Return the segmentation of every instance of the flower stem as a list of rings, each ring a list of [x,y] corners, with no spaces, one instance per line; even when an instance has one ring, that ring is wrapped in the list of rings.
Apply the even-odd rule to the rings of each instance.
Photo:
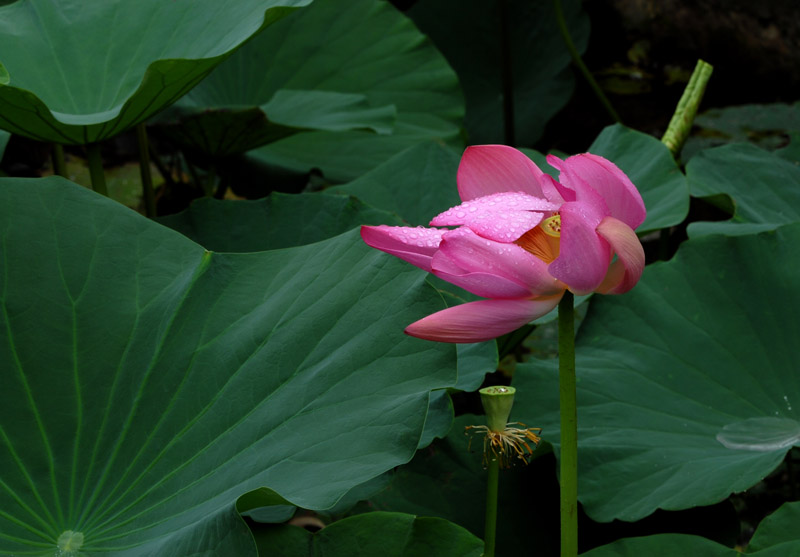
[[[140,171],[145,211],[146,216],[150,218],[154,218],[156,213],[155,208],[155,199],[151,172],[148,141],[146,129],[144,121],[136,126],[137,139],[139,151]]]
[[[102,160],[99,143],[90,143],[86,145],[86,150],[92,186],[93,190],[101,195],[108,196]]]
[[[55,175],[67,177],[65,159],[64,150],[62,145],[58,143],[53,143],[52,155],[53,171]]]
[[[506,145],[515,145],[514,93],[512,63],[512,54],[510,42],[509,19],[509,12],[507,0],[500,0],[499,4],[500,8],[501,32],[501,56],[503,99],[504,129],[504,141]]]
[[[558,307],[559,326],[558,333],[561,448],[560,461],[561,557],[575,557],[578,553],[577,520],[577,413],[575,368],[574,301],[572,292],[566,291]]]
[[[621,119],[583,61],[578,51],[573,42],[564,18],[561,0],[553,0],[554,7],[557,24],[565,44],[573,61],[590,86],[595,95],[615,122],[621,123]]]
[[[485,510],[484,549],[483,557],[494,557],[495,553],[496,527],[499,473],[499,457],[491,458],[490,456],[488,465],[487,488],[487,494]]]
[[[675,158],[679,154],[688,136],[708,82],[713,71],[713,66],[699,59],[680,100],[664,135],[661,140],[670,150]]]

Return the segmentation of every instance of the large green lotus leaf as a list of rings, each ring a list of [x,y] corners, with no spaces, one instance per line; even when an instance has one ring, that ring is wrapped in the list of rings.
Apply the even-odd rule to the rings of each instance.
[[[278,557],[346,557],[380,555],[386,557],[480,557],[483,553],[483,542],[461,527],[440,518],[422,517],[399,513],[375,512],[351,517],[335,522],[315,533],[290,525],[264,527],[255,533],[260,554]]]
[[[222,201],[209,198],[198,199],[186,210],[180,213],[159,218],[159,222],[182,233],[207,249],[215,251],[244,253],[298,246],[323,240],[364,224],[403,224],[393,214],[375,209],[350,196],[321,193],[292,195],[272,193],[269,197],[255,201]],[[461,390],[476,390],[481,384],[485,374],[495,370],[497,365],[497,350],[494,341],[457,346],[458,362],[458,383],[452,387]],[[453,410],[449,398],[443,392],[436,394],[432,393],[432,404],[420,446],[428,445],[433,438],[445,435],[452,421]]]
[[[79,0],[22,0],[0,8],[0,40],[3,44],[0,65],[7,72],[4,80],[0,76],[0,128],[39,140],[71,144],[88,143],[110,137],[146,119],[179,98],[194,86],[230,53],[256,32],[290,13],[294,7],[306,5],[311,0],[246,0],[234,3],[225,3],[209,0],[163,2],[159,0],[111,0],[87,3]]]
[[[800,221],[800,168],[795,164],[776,155],[749,144],[732,144],[700,152],[690,160],[686,169],[692,195],[696,197],[707,197],[725,194],[732,198],[735,208],[734,216],[730,221],[708,223],[704,222],[692,223],[687,230],[691,238],[714,233],[731,235],[750,234],[756,231],[770,230],[784,224]]]
[[[485,417],[465,414],[457,417],[449,434],[445,439],[435,441],[430,447],[417,453],[411,462],[397,469],[390,485],[383,491],[369,498],[369,507],[380,510],[403,512],[424,516],[438,516],[459,524],[478,536],[483,536],[484,527],[487,472],[482,463],[483,440],[479,433],[468,437],[465,433],[465,426],[485,424]],[[520,464],[500,473],[497,555],[525,555],[529,549],[531,540],[535,539],[537,554],[547,555],[558,551],[558,490],[552,470],[552,459],[541,462],[537,459],[527,466]]]
[[[305,10],[299,10],[261,33],[216,70],[191,96],[208,95],[218,105],[249,105],[251,98],[268,99],[279,89],[362,94],[373,108],[395,105],[398,117],[391,135],[378,135],[367,131],[317,132],[298,133],[249,153],[264,162],[299,172],[319,168],[328,179],[339,182],[352,180],[399,152],[417,143],[434,139],[461,145],[460,127],[464,112],[464,103],[456,75],[441,55],[411,21],[386,2],[374,0],[317,0]]]
[[[679,224],[686,218],[689,208],[689,191],[686,179],[667,148],[661,141],[649,135],[615,124],[604,129],[589,148],[589,152],[605,157],[617,164],[630,178],[642,195],[647,211],[647,219],[637,230],[639,234]]]
[[[714,557],[735,557],[743,554],[761,557],[782,557],[800,554],[800,537],[798,537],[797,525],[800,518],[800,503],[794,502],[784,504],[775,512],[762,521],[744,553],[699,536],[670,534],[624,539],[582,554],[588,557],[638,557],[644,555],[652,557],[673,557],[679,555],[692,555]]]
[[[240,153],[303,131],[318,130],[330,131],[369,130],[376,133],[387,134],[392,133],[396,112],[395,106],[371,107],[365,95],[318,91],[300,91],[278,90],[268,102],[260,103],[258,99],[253,99],[250,106],[214,106],[206,104],[196,105],[202,101],[201,92],[181,101],[172,113],[163,115],[162,121],[168,122],[159,129],[173,140],[204,156],[218,157]]]
[[[567,104],[574,87],[574,76],[570,68],[571,58],[558,29],[552,2],[532,2],[525,0],[510,0],[503,2],[487,2],[480,0],[425,0],[414,5],[408,15],[431,38],[459,75],[467,102],[466,124],[470,143],[505,143],[503,101],[504,94],[503,61],[509,62],[513,86],[515,141],[516,145],[532,145],[539,139],[548,120]],[[589,21],[578,0],[563,1],[563,9],[567,26],[579,51],[583,51],[588,43]],[[503,5],[507,8],[509,53],[504,53],[500,11]]]
[[[761,553],[770,550],[782,549],[785,553],[782,555],[800,554],[800,534],[796,528],[800,520],[800,502],[789,502],[783,504],[778,510],[764,519],[759,525],[748,546],[748,551]]]
[[[398,214],[409,224],[427,226],[435,216],[449,208],[461,203],[458,193],[456,179],[459,163],[459,156],[452,150],[443,145],[433,142],[426,142],[403,151],[352,182],[325,190],[344,192],[355,196],[369,204]]]
[[[579,496],[587,513],[597,521],[638,520],[659,508],[674,510],[714,503],[756,484],[779,464],[791,446],[800,441],[800,355],[793,348],[800,338],[800,324],[790,309],[800,307],[800,225],[788,225],[773,232],[747,236],[709,236],[684,243],[673,260],[648,266],[639,284],[624,296],[595,296],[577,338],[579,449]],[[558,383],[554,364],[541,362],[518,366],[513,380],[518,392],[512,418],[545,427],[545,440],[558,445]]]
[[[266,198],[250,201],[236,201],[205,198],[194,201],[189,208],[177,214],[161,217],[157,220],[162,224],[178,231],[207,249],[215,251],[245,253],[305,245],[329,238],[364,224],[400,224],[399,220],[389,213],[375,209],[349,196],[319,193],[313,194],[291,194],[273,193]]]
[[[775,154],[795,164],[800,164],[800,131],[789,133],[789,143],[783,147],[774,151]]]
[[[768,150],[772,150],[785,144],[787,134],[800,132],[800,102],[790,105],[782,103],[754,104],[711,109],[700,114],[695,119],[693,124],[697,130],[687,141],[681,153],[682,160],[687,161],[704,149],[718,146],[733,142],[750,142]]]
[[[259,487],[268,487],[294,505],[320,509],[331,507],[347,490],[412,458],[423,429],[430,391],[455,383],[455,347],[403,336],[404,325],[443,307],[440,295],[428,286],[422,272],[364,245],[355,230],[316,244],[249,254],[217,254],[103,197],[59,178],[35,180],[7,179],[0,185],[0,231],[3,246],[0,267],[0,368],[5,371],[0,406],[0,553],[36,552],[54,555],[63,532],[83,533],[82,554],[149,555],[255,555],[253,540],[235,508],[236,497]],[[78,535],[63,534],[62,547],[76,549]]]
[[[581,554],[585,557],[639,557],[645,555],[649,557],[672,557],[684,555],[688,556],[719,557],[738,557],[742,554],[731,548],[700,536],[683,534],[658,534],[656,535],[633,538],[626,538]]]

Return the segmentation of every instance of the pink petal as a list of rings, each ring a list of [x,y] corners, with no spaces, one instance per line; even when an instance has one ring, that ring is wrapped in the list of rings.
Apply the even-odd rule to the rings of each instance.
[[[597,208],[605,215],[610,214],[610,210],[603,196],[592,188],[587,181],[573,172],[567,162],[563,161],[552,155],[548,155],[547,160],[550,165],[556,168],[560,171],[560,178],[559,191],[567,201],[578,201],[591,204]]]
[[[408,335],[433,341],[457,343],[473,343],[492,339],[515,330],[521,326],[549,312],[556,307],[563,293],[531,300],[526,299],[516,300],[483,300],[464,304],[446,309],[426,317],[408,326],[405,331]]]
[[[561,183],[576,192],[576,201],[585,200],[584,196],[586,188],[590,188],[599,194],[604,200],[609,210],[610,215],[622,221],[635,230],[646,218],[646,209],[640,193],[624,172],[613,163],[602,157],[586,153],[570,157],[564,161],[556,159],[552,161],[548,157],[548,163],[559,169]]]
[[[486,196],[465,202],[442,213],[434,218],[430,224],[434,226],[447,226],[466,225],[477,233],[486,238],[501,242],[513,242],[540,222],[543,217],[543,212],[555,212],[560,205],[527,194],[506,192]]]
[[[445,234],[441,243],[437,254],[433,258],[432,267],[435,274],[480,296],[491,298],[513,298],[551,295],[566,289],[565,285],[550,275],[547,269],[548,265],[516,244],[500,243],[480,238],[468,228],[463,227]],[[479,280],[482,287],[487,281],[486,276],[496,277],[498,286],[503,285],[503,290],[493,291],[486,289],[479,291],[465,281]],[[513,293],[505,287],[506,280],[526,290],[521,294]]]
[[[439,252],[434,255],[432,262],[432,271],[435,275],[472,293],[482,297],[501,299],[510,299],[527,298],[531,296],[530,290],[522,284],[504,276],[480,271],[470,272],[459,266]]]
[[[617,255],[617,260],[613,262],[603,282],[596,291],[609,294],[622,294],[633,288],[641,276],[645,263],[645,257],[642,245],[635,233],[628,225],[621,221],[612,217],[605,217],[597,228],[597,233],[606,240]]]
[[[559,205],[566,201],[574,201],[574,192],[561,187],[561,186],[554,178],[547,174],[543,174],[540,180],[540,184],[547,200],[548,200]],[[571,198],[567,199],[562,194],[562,190],[565,192],[569,192]]]
[[[522,192],[541,198],[545,197],[540,184],[540,177],[544,174],[529,158],[516,149],[503,145],[479,145],[469,147],[465,150],[460,163],[457,176],[459,194],[463,202],[495,193],[506,192]]]
[[[443,234],[448,231],[419,227],[396,227],[384,225],[378,226],[361,226],[361,238],[370,246],[395,256],[424,270],[431,272],[431,258],[438,248]]]
[[[565,203],[560,209],[561,219],[560,254],[549,266],[550,274],[567,284],[572,292],[579,295],[587,294],[595,290],[602,282],[606,274],[611,256],[611,250],[607,242],[596,234],[596,229],[605,216],[595,205],[578,201]]]

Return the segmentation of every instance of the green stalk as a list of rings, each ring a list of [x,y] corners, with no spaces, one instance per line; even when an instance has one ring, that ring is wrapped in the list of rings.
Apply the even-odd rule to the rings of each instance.
[[[141,123],[136,126],[137,138],[139,153],[140,171],[145,211],[146,216],[150,218],[154,218],[156,213],[155,206],[155,199],[151,172],[148,141],[145,123]]]
[[[108,195],[99,143],[90,143],[86,145],[86,150],[90,174],[92,187],[94,191],[107,197]]]
[[[666,130],[661,140],[669,149],[673,157],[677,159],[689,135],[699,106],[701,102],[707,85],[713,71],[713,66],[699,59]],[[665,261],[669,256],[669,241],[670,231],[668,227],[660,231],[659,258]]]
[[[576,557],[578,552],[577,517],[577,417],[574,319],[573,294],[567,290],[558,306],[558,338],[561,447],[560,476],[561,538],[561,557]]]
[[[514,97],[512,63],[512,55],[510,43],[509,18],[507,0],[500,0],[499,4],[500,8],[501,30],[501,56],[503,99],[504,129],[504,141],[506,145],[515,145]]]
[[[690,132],[695,117],[709,80],[713,71],[713,66],[699,59],[680,100],[664,135],[662,141],[670,150],[674,157],[678,156]]]
[[[615,122],[621,123],[621,119],[583,61],[573,42],[565,21],[561,4],[561,0],[553,0],[554,7],[557,24],[565,44],[573,61],[590,86],[595,95]]]
[[[494,557],[495,553],[496,529],[498,492],[499,474],[499,459],[490,457],[488,467],[485,520],[484,539],[484,550],[483,557]]]
[[[54,174],[63,177],[67,177],[66,167],[63,146],[59,143],[54,143],[52,153],[53,170]]]
[[[212,197],[215,191],[216,181],[217,176],[216,171],[216,167],[212,162],[209,166],[208,173],[206,177],[205,195],[208,197]]]

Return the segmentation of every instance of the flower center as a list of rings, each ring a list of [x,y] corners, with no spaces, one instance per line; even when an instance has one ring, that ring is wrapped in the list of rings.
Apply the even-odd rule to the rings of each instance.
[[[560,238],[561,224],[560,215],[557,213],[552,216],[544,220],[537,226],[527,232],[516,241],[515,243],[527,251],[546,263],[550,263],[558,257],[560,249]]]

